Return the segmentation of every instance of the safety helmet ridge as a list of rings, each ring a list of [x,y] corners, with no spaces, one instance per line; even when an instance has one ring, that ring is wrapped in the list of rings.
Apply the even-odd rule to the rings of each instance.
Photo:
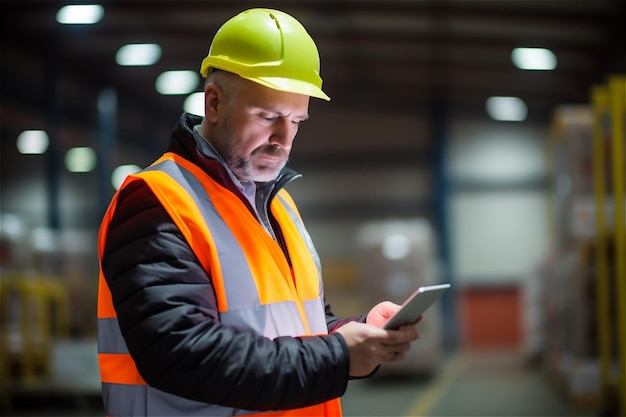
[[[219,69],[237,74],[243,78],[277,90],[307,95],[326,100],[331,100],[322,90],[322,80],[320,76],[320,62],[318,50],[313,40],[301,23],[287,13],[271,9],[249,9],[231,18],[220,27],[214,37],[208,54],[202,62],[200,71],[203,77],[207,77],[211,68]]]

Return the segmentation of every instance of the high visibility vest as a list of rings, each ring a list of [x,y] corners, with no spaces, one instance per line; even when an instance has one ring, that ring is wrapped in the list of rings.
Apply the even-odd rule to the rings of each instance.
[[[290,265],[281,249],[245,205],[198,167],[173,153],[166,153],[150,167],[127,178],[120,190],[133,181],[142,180],[149,186],[173,220],[211,279],[216,295],[218,312],[222,323],[238,329],[249,330],[272,339],[281,336],[298,336],[327,334],[319,259],[293,201],[285,190],[281,190],[270,204],[270,209],[281,228],[289,255]],[[342,416],[338,398],[314,406],[293,410],[266,413],[236,409],[194,401],[166,393],[148,385],[140,375],[123,339],[107,283],[101,270],[99,280],[98,305],[98,354],[105,407],[108,416],[223,416],[244,415],[283,416]],[[99,240],[99,255],[102,260],[108,227],[116,207],[118,193],[113,198],[101,225]]]

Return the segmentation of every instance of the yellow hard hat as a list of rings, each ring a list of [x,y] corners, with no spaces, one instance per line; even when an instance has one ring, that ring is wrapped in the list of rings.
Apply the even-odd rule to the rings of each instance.
[[[331,99],[321,90],[320,63],[317,47],[305,28],[293,17],[281,11],[269,9],[251,9],[240,13],[223,24],[214,37],[208,54],[202,62],[200,71],[203,77],[208,77],[210,67],[234,73],[244,78],[273,89],[306,95],[327,100]]]

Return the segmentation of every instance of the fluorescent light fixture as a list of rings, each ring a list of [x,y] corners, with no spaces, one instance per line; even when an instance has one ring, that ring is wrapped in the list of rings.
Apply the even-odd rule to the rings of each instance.
[[[10,213],[0,213],[0,231],[9,235],[13,237],[18,237],[23,235],[26,229],[24,223],[20,217],[14,214]]]
[[[59,237],[57,232],[50,228],[44,227],[37,227],[32,230],[30,238],[31,238],[31,247],[35,250],[41,252],[50,252],[52,253],[59,249]]]
[[[544,48],[516,48],[512,51],[511,58],[515,66],[520,69],[529,70],[554,70],[557,65],[557,60],[555,55],[551,50]]]
[[[486,104],[486,110],[488,114],[492,119],[500,121],[522,121],[526,119],[527,113],[527,107],[523,100],[517,97],[509,97],[495,96],[487,99]]]
[[[47,149],[49,145],[49,139],[47,133],[42,130],[25,130],[18,136],[16,144],[18,151],[23,154],[43,154]]]
[[[192,114],[203,116],[205,115],[205,111],[204,92],[198,92],[190,95],[185,99],[183,107],[186,112]]]
[[[65,156],[65,165],[68,171],[76,173],[85,172],[91,172],[95,168],[96,162],[96,155],[93,149],[89,147],[75,147],[68,150]]]
[[[86,4],[84,5],[67,5],[63,7],[57,12],[56,19],[58,23],[65,24],[94,24],[98,22],[103,18],[104,10],[102,6],[97,4],[92,4],[90,5]]]
[[[117,191],[128,175],[133,174],[140,171],[141,169],[139,166],[130,164],[128,165],[121,165],[114,169],[111,177],[111,181],[113,186]]]
[[[382,252],[385,258],[391,260],[397,260],[405,258],[409,254],[411,246],[411,242],[408,236],[404,234],[393,234],[386,237],[385,238],[382,243]]]
[[[119,49],[116,55],[116,62],[122,66],[147,66],[155,64],[161,58],[161,47],[157,44],[127,44]]]
[[[156,79],[156,88],[159,93],[165,95],[173,95],[188,94],[194,91],[198,87],[199,77],[195,71],[185,70],[179,71],[165,71]]]

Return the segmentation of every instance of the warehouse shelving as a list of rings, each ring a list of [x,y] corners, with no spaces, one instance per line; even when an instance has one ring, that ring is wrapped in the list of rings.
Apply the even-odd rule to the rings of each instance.
[[[626,79],[623,75],[608,76],[606,83],[592,88],[589,105],[561,106],[554,114],[548,155],[551,162],[553,183],[552,216],[556,240],[554,251],[542,272],[543,355],[547,369],[553,380],[573,404],[594,406],[610,413],[618,411],[625,416],[626,378],[626,292],[624,202],[626,197],[624,186],[624,135]]]

